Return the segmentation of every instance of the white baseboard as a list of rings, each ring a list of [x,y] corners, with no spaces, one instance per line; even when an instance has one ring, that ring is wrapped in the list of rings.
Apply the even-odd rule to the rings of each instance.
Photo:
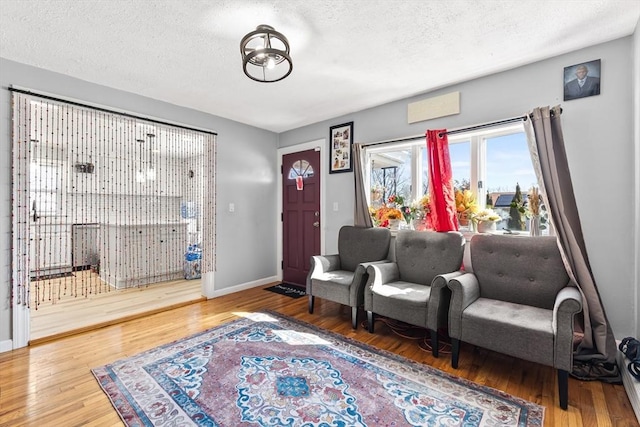
[[[640,381],[636,380],[629,372],[627,368],[629,361],[619,349],[617,352],[617,362],[620,369],[625,390],[638,420],[640,423]]]
[[[13,350],[13,344],[12,340],[2,340],[4,341],[0,341],[0,353],[9,351]]]
[[[249,282],[218,290],[215,290],[211,296],[209,296],[209,299],[248,289],[272,283],[278,281],[277,276],[271,276],[271,277],[260,279],[255,281]]]

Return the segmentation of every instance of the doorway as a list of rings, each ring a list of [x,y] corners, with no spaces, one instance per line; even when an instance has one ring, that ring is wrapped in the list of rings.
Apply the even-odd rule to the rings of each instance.
[[[310,256],[320,254],[320,224],[322,219],[320,215],[320,159],[319,152],[315,150],[308,150],[300,152],[283,155],[283,169],[282,190],[283,198],[282,211],[283,233],[283,282],[304,286],[310,267]]]
[[[14,93],[13,114],[14,133],[13,156],[13,205],[16,213],[13,218],[14,244],[21,249],[13,251],[14,297],[18,342],[21,347],[29,340],[29,318],[46,306],[70,304],[65,311],[81,313],[78,304],[89,303],[106,294],[116,294],[129,289],[142,289],[160,282],[172,282],[178,286],[186,277],[185,253],[193,253],[197,261],[189,264],[201,266],[204,259],[203,242],[208,249],[213,243],[205,229],[214,226],[214,171],[204,165],[215,165],[215,134],[50,97],[33,94]]]
[[[278,209],[278,233],[277,258],[278,278],[285,282],[305,286],[311,255],[325,253],[325,226],[323,221],[325,217],[326,171],[328,167],[328,158],[323,153],[326,140],[322,139],[278,149],[278,157],[282,173],[278,175]],[[311,178],[307,164],[314,170]],[[295,207],[290,205],[290,200],[296,200]],[[297,189],[301,183],[302,189]]]

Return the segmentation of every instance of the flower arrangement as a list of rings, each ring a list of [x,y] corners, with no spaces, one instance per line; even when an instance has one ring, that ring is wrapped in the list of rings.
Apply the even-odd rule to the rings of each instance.
[[[390,195],[387,201],[389,205],[396,206],[403,206],[404,204],[404,199],[403,197],[399,195],[393,194],[394,195]]]
[[[547,228],[546,224],[548,221],[548,213],[544,204],[543,203],[542,195],[539,193],[539,189],[536,187],[532,187],[529,191],[528,198],[526,215],[531,219],[530,228],[530,234],[534,236],[540,235],[540,231]]]
[[[419,199],[412,201],[410,207],[414,211],[416,216],[425,217],[430,211],[430,206],[429,208],[430,200],[429,195],[424,195]]]
[[[408,224],[412,221],[411,220],[415,219],[416,214],[416,210],[410,206],[402,206],[401,209],[402,214],[407,224]]]
[[[455,190],[456,209],[458,213],[465,212],[471,213],[477,211],[478,207],[475,197],[472,191],[468,190]]]
[[[542,204],[541,196],[537,187],[532,187],[529,192],[528,199],[528,215],[533,216],[540,215],[541,211],[541,202]]]
[[[396,211],[390,211],[387,216],[390,214],[394,216],[393,218],[387,218],[390,219],[398,219],[403,218],[408,224],[415,215],[415,213],[410,206],[405,206],[404,198],[400,195],[396,194],[392,194],[387,200],[387,205],[393,209],[400,212],[400,215],[396,217]]]
[[[467,225],[470,218],[477,212],[479,208],[473,192],[469,190],[455,190],[455,197],[456,209],[459,221],[462,226]]]
[[[403,217],[403,213],[398,209],[384,205],[377,209],[370,208],[370,211],[374,224],[379,227],[389,227],[389,221],[395,219],[399,219]]]
[[[481,222],[496,222],[502,219],[494,210],[490,209],[484,209],[476,212],[471,215],[471,219],[476,223]]]
[[[384,215],[386,219],[392,220],[393,219],[400,219],[403,215],[403,214],[399,209],[395,208],[387,208]]]
[[[482,209],[472,214],[471,219],[473,223],[475,230],[480,233],[488,232],[496,229],[496,223],[503,219],[496,212],[491,209]]]
[[[406,205],[405,200],[401,195],[393,194],[387,198],[386,203],[378,208],[369,207],[369,211],[373,220],[374,225],[380,227],[390,227],[390,220],[403,219],[409,227],[416,227],[416,229],[422,229],[429,228],[430,199],[428,195],[425,195],[419,199],[417,199]],[[417,226],[415,220],[421,221]]]
[[[430,199],[428,194],[424,194],[421,198],[411,201],[410,207],[412,214],[411,218],[413,225],[414,229],[420,231],[431,228],[430,213]]]

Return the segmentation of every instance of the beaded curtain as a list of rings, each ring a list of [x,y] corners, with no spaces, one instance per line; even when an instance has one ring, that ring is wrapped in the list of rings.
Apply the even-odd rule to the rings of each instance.
[[[12,95],[13,147],[13,272],[12,297],[15,304],[36,308],[43,303],[55,303],[65,299],[84,297],[123,288],[151,286],[155,283],[185,278],[188,266],[190,277],[215,270],[215,178],[216,134],[72,102],[14,91]],[[185,265],[186,252],[197,255],[195,264]]]

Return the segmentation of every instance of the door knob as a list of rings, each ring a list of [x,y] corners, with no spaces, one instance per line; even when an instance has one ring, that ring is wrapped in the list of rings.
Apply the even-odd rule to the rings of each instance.
[[[313,223],[313,226],[317,228],[318,226],[319,228],[319,221],[317,221]]]

